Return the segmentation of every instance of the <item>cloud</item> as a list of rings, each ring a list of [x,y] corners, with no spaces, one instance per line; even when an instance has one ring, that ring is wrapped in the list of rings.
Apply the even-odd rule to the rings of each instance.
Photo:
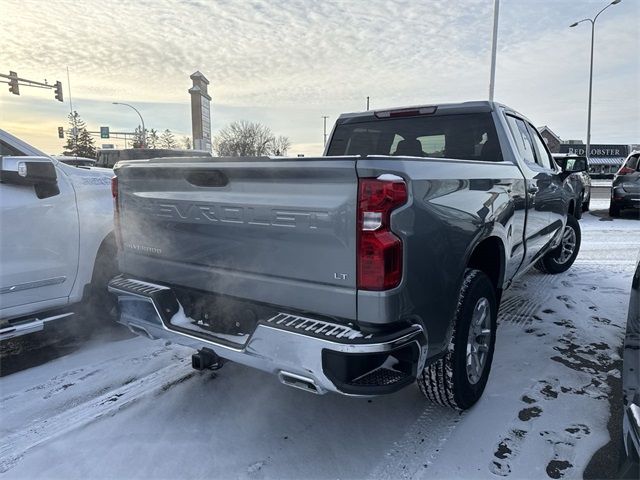
[[[372,2],[361,0],[312,2],[308,0],[224,0],[214,1],[142,0],[25,2],[21,0],[2,0],[3,28],[0,32],[0,65],[28,78],[64,81],[66,95],[66,65],[70,68],[74,103],[89,123],[128,126],[136,119],[123,107],[110,106],[112,100],[132,102],[144,109],[146,124],[189,134],[189,74],[199,69],[211,80],[213,124],[214,131],[229,121],[243,118],[264,121],[275,131],[289,136],[295,145],[316,145],[322,134],[321,114],[331,115],[333,121],[340,112],[364,109],[367,94],[373,108],[487,98],[493,2],[488,0],[444,1],[379,0]],[[503,0],[501,7],[496,98],[517,108],[540,124],[547,124],[563,137],[583,137],[588,59],[588,27],[568,29],[567,24],[598,11],[602,1]],[[637,142],[638,113],[628,105],[638,104],[638,2],[624,2],[606,12],[598,22],[596,52],[598,60],[594,86],[594,134],[603,142],[623,138]],[[49,121],[51,115],[62,117],[66,109],[58,104],[47,114],[35,104],[45,101],[40,93],[24,89],[21,96],[10,100],[2,92],[3,123]]]

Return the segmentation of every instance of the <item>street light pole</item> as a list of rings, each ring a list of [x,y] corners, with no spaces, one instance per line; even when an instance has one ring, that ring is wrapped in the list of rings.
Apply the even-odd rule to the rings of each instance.
[[[591,123],[592,101],[592,91],[593,69],[594,43],[595,27],[595,23],[599,15],[611,6],[619,3],[623,0],[614,0],[598,12],[593,19],[589,18],[581,20],[570,25],[570,28],[577,26],[579,24],[587,21],[591,23],[591,39],[590,62],[589,90],[588,103],[588,116],[587,131],[586,150],[585,154],[588,159],[590,155],[591,135]]]
[[[327,123],[326,123],[328,116],[322,116],[324,125],[324,130],[323,128],[324,136],[324,141],[323,146],[326,146],[327,138],[327,127],[326,129]]]
[[[146,148],[146,131],[144,121],[142,116],[138,110],[136,108],[129,104],[117,102],[112,102],[112,104],[117,105],[122,105],[127,106],[131,108],[137,113],[140,118],[142,126],[142,148]]]
[[[491,67],[490,77],[489,92],[489,100],[494,101],[495,79],[496,60],[497,46],[498,25],[499,13],[499,0],[494,0],[494,12],[493,29],[492,44]]]

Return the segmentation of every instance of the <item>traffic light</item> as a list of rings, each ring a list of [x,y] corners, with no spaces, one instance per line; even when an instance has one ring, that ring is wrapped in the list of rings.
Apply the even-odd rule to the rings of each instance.
[[[58,137],[61,139],[65,138],[64,137],[64,128],[62,127],[58,127]]]
[[[18,80],[17,73],[13,71],[10,71],[9,74],[10,77],[9,82],[9,89],[10,93],[12,93],[16,95],[20,95],[19,90],[19,85]]]
[[[62,85],[60,81],[56,81],[55,88],[55,99],[61,102],[63,102],[63,98]]]
[[[105,127],[100,127],[100,136],[102,139],[106,139],[110,138],[109,126]]]

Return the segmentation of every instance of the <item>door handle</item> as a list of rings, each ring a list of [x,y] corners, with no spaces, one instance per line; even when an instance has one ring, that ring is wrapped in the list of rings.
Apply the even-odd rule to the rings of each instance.
[[[527,191],[531,194],[536,194],[539,190],[539,188],[535,185],[529,185]]]

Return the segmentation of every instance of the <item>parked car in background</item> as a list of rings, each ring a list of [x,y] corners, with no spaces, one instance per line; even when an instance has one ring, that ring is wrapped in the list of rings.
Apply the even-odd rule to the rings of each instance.
[[[586,162],[578,160],[562,170],[557,167],[541,136],[529,120],[504,105],[483,101],[370,111],[341,115],[334,128],[322,158],[165,158],[117,163],[114,187],[121,275],[111,281],[108,288],[120,298],[120,322],[141,335],[173,341],[200,349],[191,359],[198,370],[221,365],[223,358],[270,372],[284,384],[311,392],[370,396],[394,392],[416,381],[427,399],[457,409],[469,409],[482,395],[491,369],[501,294],[515,279],[534,266],[548,274],[569,270],[580,249],[580,232],[573,191],[564,180],[575,171],[586,170]]]
[[[626,457],[622,469],[622,478],[639,478],[640,440],[640,314],[640,255],[632,282],[623,355],[623,372],[622,376],[623,386],[623,399],[624,403],[623,414],[623,437]]]
[[[575,200],[576,210],[573,215],[580,220],[582,213],[589,210],[591,195],[591,177],[587,171],[571,174],[566,181],[570,183],[573,189],[575,196]],[[564,169],[566,166],[567,162],[574,162],[578,159],[584,159],[588,166],[588,159],[585,157],[572,154],[553,154],[554,160]]]
[[[118,161],[173,157],[212,157],[210,152],[195,150],[173,149],[162,149],[137,148],[133,149],[101,149],[97,151],[97,161],[96,166],[107,168],[113,168]]]
[[[0,130],[0,341],[42,330],[48,322],[59,322],[70,318],[81,310],[84,314],[83,319],[106,318],[115,304],[106,291],[107,280],[116,272],[115,256],[116,248],[113,236],[113,205],[110,187],[112,170],[92,167],[78,168],[64,163],[42,152],[5,131]]]
[[[622,209],[635,209],[640,213],[640,151],[633,151],[627,158],[613,178],[609,211],[610,217],[618,217]]]
[[[96,165],[96,160],[94,159],[84,157],[66,156],[61,155],[52,157],[66,164],[74,166],[84,166],[91,167]]]

